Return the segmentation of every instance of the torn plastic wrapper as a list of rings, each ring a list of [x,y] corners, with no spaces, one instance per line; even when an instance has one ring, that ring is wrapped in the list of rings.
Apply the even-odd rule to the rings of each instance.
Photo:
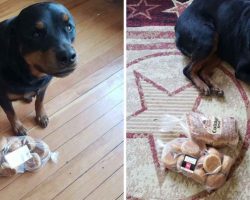
[[[29,136],[22,136],[20,137],[1,137],[0,140],[0,176],[10,176],[14,175],[18,173],[23,173],[27,171],[31,172],[39,169],[42,167],[50,160],[55,163],[57,162],[58,158],[58,152],[52,152],[49,147],[45,142],[41,140],[35,139]]]
[[[180,118],[170,115],[166,115],[161,119],[160,132],[172,132],[175,127],[179,126],[179,134],[183,134],[197,142],[203,142],[206,144],[216,147],[221,147],[225,146],[234,147],[238,145],[239,139],[239,133],[238,135],[236,120],[232,117],[224,117],[222,118],[214,116],[206,116],[202,114],[195,112],[190,112]]]
[[[231,157],[220,152],[216,149],[211,147],[201,146],[197,144],[189,138],[177,138],[165,144],[161,143],[160,145],[164,147],[163,148],[161,159],[165,166],[169,170],[181,173],[186,176],[203,185],[205,189],[209,192],[213,190],[217,189],[223,185],[226,181],[227,177],[234,162],[234,161]]]

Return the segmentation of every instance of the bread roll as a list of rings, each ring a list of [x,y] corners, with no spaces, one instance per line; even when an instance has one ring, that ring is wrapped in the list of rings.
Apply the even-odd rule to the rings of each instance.
[[[173,142],[171,145],[171,151],[178,153],[182,152],[181,151],[181,147],[183,142],[180,142],[176,141],[178,142]]]
[[[227,176],[234,162],[232,158],[230,156],[224,155],[223,157],[222,168],[221,172]]]
[[[29,136],[25,136],[22,142],[24,144],[22,145],[27,145],[30,151],[34,150],[35,146],[36,146],[36,142],[33,138]]]
[[[211,148],[208,148],[207,152],[209,153],[207,154],[212,154],[217,155],[220,159],[222,157],[220,152],[214,148],[210,147]]]
[[[12,176],[16,174],[17,174],[17,170],[14,168],[15,169],[10,168],[9,164],[7,162],[3,162],[0,167],[0,175],[2,176],[6,176],[10,177],[8,176]]]
[[[191,176],[192,179],[201,184],[204,184],[206,179],[206,175],[204,170],[201,168],[196,168]]]
[[[36,153],[31,153],[32,157],[32,158],[25,162],[24,165],[26,171],[33,171],[39,169],[41,166],[41,160],[38,154]]]
[[[162,162],[165,164],[166,168],[173,170],[176,169],[177,160],[178,159],[174,157],[174,153],[170,152],[169,152],[162,158]]]
[[[203,166],[206,172],[209,173],[216,173],[220,172],[221,168],[221,161],[220,157],[214,154],[210,154],[206,156],[204,160]]]
[[[184,159],[184,155],[180,155],[179,157],[178,155],[177,162],[176,166],[177,164],[177,170],[180,171],[181,171],[181,166]]]
[[[1,151],[5,148],[7,147],[7,141],[6,137],[1,137],[0,142],[0,151]]]
[[[225,183],[226,179],[225,175],[224,175],[220,173],[218,174],[208,175],[206,182],[206,187],[210,188],[208,189],[211,190],[216,189],[220,187]]]
[[[199,168],[203,168],[203,165],[205,157],[204,155],[202,156],[198,159],[196,167]]]
[[[11,137],[8,141],[8,152],[11,152],[17,150],[18,148],[22,147],[22,142],[20,138],[16,137]]]
[[[184,142],[181,147],[181,150],[183,154],[185,154],[196,157],[199,156],[200,152],[200,149],[198,145],[191,140],[187,140],[189,141]]]
[[[48,146],[45,142],[41,141],[37,141],[36,144],[35,148],[34,148],[33,152],[38,154],[42,160],[47,158],[49,156],[50,150]]]

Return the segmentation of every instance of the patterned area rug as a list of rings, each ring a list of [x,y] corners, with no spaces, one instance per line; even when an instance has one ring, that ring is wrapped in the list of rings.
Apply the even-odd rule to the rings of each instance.
[[[234,78],[234,72],[230,67],[224,64],[217,69],[213,77],[214,81],[224,90],[226,96],[222,99],[214,98],[205,98],[201,96],[193,85],[183,76],[182,71],[187,62],[176,48],[174,41],[174,25],[177,18],[181,13],[192,1],[181,0],[127,0],[127,114],[127,199],[160,200],[193,199],[224,200],[250,200],[250,153],[248,150],[249,145],[250,127],[249,119],[250,115],[249,109],[250,87]],[[190,110],[218,116],[234,116],[238,121],[238,127],[242,140],[236,149],[223,148],[221,151],[231,155],[237,159],[230,177],[224,186],[218,190],[210,194],[204,191],[200,185],[176,173],[164,170],[160,161],[161,149],[157,144],[157,140],[161,139],[164,143],[182,135],[181,131],[177,126],[173,132],[167,133],[162,130],[162,126],[167,122],[164,117],[168,114],[180,117]]]

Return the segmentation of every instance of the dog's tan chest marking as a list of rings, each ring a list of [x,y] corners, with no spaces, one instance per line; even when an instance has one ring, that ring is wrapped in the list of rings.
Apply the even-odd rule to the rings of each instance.
[[[8,93],[7,95],[8,99],[13,101],[18,100],[30,99],[36,95],[36,92],[29,92],[31,93],[20,94]]]

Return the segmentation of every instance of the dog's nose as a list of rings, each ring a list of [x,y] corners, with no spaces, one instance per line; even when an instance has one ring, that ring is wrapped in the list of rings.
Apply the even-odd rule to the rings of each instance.
[[[75,63],[76,59],[76,52],[72,49],[68,50],[59,51],[57,54],[57,58],[60,63],[64,65],[69,65]]]

